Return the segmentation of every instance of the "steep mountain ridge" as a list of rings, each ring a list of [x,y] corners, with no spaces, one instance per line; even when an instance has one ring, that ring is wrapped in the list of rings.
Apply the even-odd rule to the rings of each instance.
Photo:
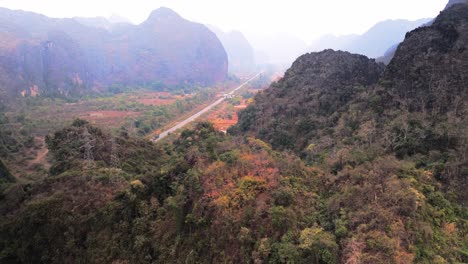
[[[331,51],[307,54],[298,59],[287,72],[284,78],[256,97],[255,103],[240,114],[239,125],[231,131],[248,131],[280,148],[292,148],[298,151],[304,150],[312,141],[308,141],[314,137],[320,138],[325,135],[316,135],[325,122],[324,117],[331,121],[326,126],[338,125],[345,112],[350,110],[352,104],[365,103],[380,115],[384,109],[390,112],[394,109],[399,109],[404,111],[430,113],[433,117],[448,114],[463,115],[467,98],[466,78],[467,68],[466,50],[468,31],[467,25],[468,9],[466,5],[455,5],[441,13],[431,26],[420,28],[408,33],[404,42],[398,47],[395,57],[384,70],[382,65],[379,71],[363,70],[356,61],[352,59],[355,55]],[[357,68],[360,74],[337,74],[341,68]],[[355,83],[354,76],[374,76],[371,82]],[[332,74],[324,74],[321,69],[332,65]],[[300,143],[294,139],[300,137],[310,139]],[[374,69],[379,69],[376,63],[369,60]],[[303,61],[320,62],[304,64]],[[317,94],[311,98],[309,94]],[[339,53],[343,58],[338,59]],[[340,94],[347,95],[340,98]],[[323,77],[327,82],[322,82]],[[362,98],[367,98],[368,103]]]
[[[330,65],[338,73],[340,68],[361,69],[355,55],[332,51],[307,54],[297,60],[281,80],[255,97],[255,102],[239,114],[239,124],[228,131],[233,135],[254,136],[271,144],[274,149],[293,151],[309,164],[322,168],[327,176],[324,185],[329,215],[334,221],[335,234],[342,218],[347,224],[346,230],[353,234],[351,238],[339,241],[343,248],[341,263],[463,263],[468,261],[465,251],[468,246],[466,239],[467,200],[468,144],[468,99],[467,72],[468,5],[458,4],[450,7],[441,13],[432,24],[412,31],[398,47],[394,58],[384,70],[350,74],[324,74],[321,69]],[[355,82],[355,78],[376,76],[367,82]],[[448,225],[458,226],[452,233],[444,231]],[[374,69],[379,69],[374,61],[363,58]],[[335,81],[321,82],[322,75]],[[387,244],[386,249],[378,248]]]
[[[365,87],[376,84],[384,70],[384,66],[362,55],[357,55],[340,51],[326,50],[321,52],[307,54],[299,57],[281,80],[274,84],[264,92],[255,97],[255,103],[242,112],[237,127],[232,129],[233,132],[238,129],[243,132],[255,131],[256,136],[267,141],[279,149],[290,148],[299,150],[305,148],[308,141],[313,137],[318,136],[314,128],[330,126],[337,121],[337,114],[347,110],[347,104]]]
[[[184,19],[170,9],[162,8],[153,12],[145,22],[137,26],[129,24],[116,24],[110,32],[104,28],[86,26],[75,19],[54,19],[28,12],[0,9],[0,32],[5,36],[0,44],[0,90],[12,97],[22,94],[31,95],[35,94],[69,96],[105,90],[109,86],[116,83],[123,85],[142,85],[159,87],[163,85],[188,85],[199,84],[206,85],[225,80],[227,73],[227,55],[222,45],[215,35],[204,26]]]
[[[444,181],[446,188],[458,192],[457,197],[462,200],[467,199],[459,194],[468,185],[465,178],[467,168],[464,153],[468,152],[467,108],[468,94],[466,82],[467,76],[468,4],[458,4],[451,7],[441,13],[431,26],[419,28],[409,33],[397,49],[395,56],[383,72],[362,71],[362,76],[377,76],[373,82],[356,83],[353,79],[356,74],[343,75],[337,74],[327,76],[334,81],[320,82],[323,72],[312,64],[303,69],[303,61],[312,61],[320,60],[320,65],[335,65],[333,69],[337,70],[346,65],[361,68],[351,58],[356,55],[347,54],[341,61],[336,58],[341,52],[326,51],[322,53],[313,53],[305,55],[296,61],[283,79],[255,97],[255,103],[239,114],[239,123],[229,131],[234,134],[245,133],[258,137],[270,143],[275,149],[290,149],[311,162],[323,162],[329,159],[334,160],[342,149],[358,149],[367,143],[370,152],[392,154],[401,159],[406,158],[423,157],[423,164],[442,163],[435,173]],[[450,157],[441,161],[439,155]],[[325,53],[336,54],[325,58]]]
[[[464,4],[452,6],[437,17],[432,26],[420,28],[407,34],[404,42],[398,46],[395,56],[387,68],[383,80],[393,95],[405,100],[410,111],[420,111],[425,110],[437,113],[447,111],[456,107],[463,107],[459,104],[467,101],[467,88],[466,75],[468,71],[468,20],[468,5]]]
[[[282,79],[256,96],[253,104],[240,114],[240,123],[226,134],[216,131],[212,124],[203,122],[181,132],[173,142],[155,144],[145,139],[131,137],[125,129],[112,134],[79,119],[45,139],[51,158],[51,168],[42,180],[29,183],[2,181],[0,160],[0,251],[0,263],[292,263],[348,264],[468,263],[468,210],[467,203],[468,147],[466,66],[467,6],[455,5],[442,12],[433,25],[412,31],[396,51],[395,57],[388,67],[364,56],[340,51],[327,50],[300,56]],[[7,135],[0,134],[0,140],[9,140]]]
[[[388,49],[382,57],[377,58],[378,61],[387,64],[390,62],[395,54],[397,48],[400,43],[398,43]],[[464,4],[468,3],[468,2],[464,0],[459,0],[461,1],[455,0],[456,1],[451,0],[446,6],[444,10],[445,10],[452,6],[456,4]],[[434,20],[435,19],[431,19],[431,20],[421,26],[429,26],[433,24]]]

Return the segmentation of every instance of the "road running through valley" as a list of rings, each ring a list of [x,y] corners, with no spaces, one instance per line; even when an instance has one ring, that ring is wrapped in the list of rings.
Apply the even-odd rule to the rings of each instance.
[[[168,136],[170,134],[182,128],[188,124],[194,121],[198,118],[218,105],[222,102],[229,96],[235,95],[233,94],[245,86],[250,82],[256,79],[263,72],[259,72],[258,74],[251,78],[241,85],[227,94],[228,96],[224,96],[220,98],[199,112],[186,119],[175,126],[161,133],[158,138],[153,138],[152,140],[153,142],[157,142]]]
[[[244,83],[227,94],[228,96],[224,96],[197,113],[182,121],[180,123],[173,127],[159,134],[159,137],[155,139],[152,139],[153,142],[157,142],[168,136],[170,134],[182,128],[188,124],[192,122],[222,102],[229,96],[233,96],[235,92],[242,88],[250,82],[258,77],[263,72],[260,72],[245,82]]]

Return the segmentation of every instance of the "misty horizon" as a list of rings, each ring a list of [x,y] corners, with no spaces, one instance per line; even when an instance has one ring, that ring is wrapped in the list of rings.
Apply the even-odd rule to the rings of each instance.
[[[42,1],[38,3],[34,1],[22,1],[0,0],[0,7],[16,10],[22,10],[42,14],[49,17],[60,18],[86,17],[87,18],[102,17],[114,22],[127,22],[138,25],[146,20],[152,11],[161,7],[169,8],[188,20],[206,25],[212,25],[226,32],[233,31],[240,31],[251,39],[251,36],[269,37],[278,36],[290,36],[301,40],[308,45],[320,38],[329,35],[335,36],[360,35],[364,33],[376,24],[383,21],[404,19],[411,21],[426,18],[433,18],[442,10],[447,2],[442,0],[428,2],[419,0],[409,3],[402,1],[371,1],[363,0],[350,3],[343,1],[336,1],[332,3],[326,3],[315,1],[311,3],[299,1],[285,9],[282,3],[270,3],[263,1],[252,3],[237,0],[235,4],[224,1],[198,1],[194,3],[187,1],[151,1],[141,0],[136,6],[133,2],[125,1],[116,3],[84,1],[67,3],[53,0]]]
[[[0,263],[82,263],[149,264],[153,263],[352,264],[468,263],[468,195],[468,0],[345,0],[235,1],[213,0],[140,0],[126,1],[0,0],[0,213]]]

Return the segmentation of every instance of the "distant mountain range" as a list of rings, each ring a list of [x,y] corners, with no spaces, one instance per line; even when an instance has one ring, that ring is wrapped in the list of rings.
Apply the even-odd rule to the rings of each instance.
[[[227,55],[220,41],[206,26],[186,20],[168,8],[161,8],[154,11],[146,21],[139,25],[124,24],[122,19],[113,20],[120,23],[112,23],[103,18],[86,19],[82,18],[64,19],[56,19],[29,12],[17,11],[0,8],[0,93],[11,96],[40,94],[66,96],[84,94],[94,91],[105,91],[111,84],[130,85],[142,85],[155,87],[199,84],[208,85],[224,80],[227,75],[228,62]]]
[[[255,57],[254,50],[242,32],[236,31],[224,32],[220,29],[214,26],[208,25],[209,29],[215,33],[223,45],[228,55],[229,65],[229,72],[233,74],[250,74],[255,71],[256,67]]]
[[[376,58],[382,56],[391,47],[401,42],[404,38],[406,33],[430,21],[430,18],[413,21],[403,20],[389,20],[378,23],[362,35],[351,35],[339,36],[327,35],[314,42],[309,48],[310,51],[319,51],[330,48],[333,49],[347,51],[354,53],[365,55],[372,58]]]
[[[280,80],[255,95],[253,102],[239,113],[238,123],[227,131],[228,135],[218,132],[210,122],[200,122],[161,143],[154,143],[144,138],[136,138],[125,131],[114,133],[79,119],[46,137],[48,172],[44,162],[31,164],[21,152],[2,156],[1,152],[21,143],[10,144],[5,124],[32,139],[32,121],[19,122],[0,117],[0,158],[9,157],[28,172],[26,177],[19,177],[8,159],[0,162],[0,263],[258,263],[346,263],[351,264],[468,263],[467,237],[468,227],[468,158],[468,4],[457,4],[445,10],[430,25],[408,32],[387,67],[362,55],[329,49],[300,56]],[[25,143],[30,156],[42,153],[34,144]],[[18,110],[10,116],[29,118]]]
[[[406,33],[432,20],[428,18],[414,21],[404,20],[390,20],[379,22],[365,33],[361,35],[346,35],[342,36],[326,35],[315,41],[309,46],[302,40],[296,37],[283,34],[279,34],[274,36],[264,37],[253,35],[247,36],[255,51],[256,62],[259,64],[273,64],[289,66],[298,56],[308,51],[321,51],[327,49],[341,50],[364,55],[368,57],[375,58],[381,57],[391,48],[396,49],[396,47],[404,38]]]

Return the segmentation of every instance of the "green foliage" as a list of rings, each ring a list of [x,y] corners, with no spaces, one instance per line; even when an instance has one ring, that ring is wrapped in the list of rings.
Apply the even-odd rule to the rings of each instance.
[[[112,167],[108,160],[111,149],[107,142],[112,136],[86,123],[77,121],[46,139],[54,160],[53,176],[29,189],[25,203],[25,211],[14,211],[18,204],[14,202],[12,192],[5,195],[6,210],[15,213],[0,221],[1,254],[0,261],[27,262],[36,262],[42,259],[51,263],[63,263],[67,259],[95,263],[126,261],[134,263],[170,262],[175,260],[204,262],[208,259],[218,262],[229,262],[248,261],[259,251],[258,259],[271,262],[297,263],[301,258],[297,235],[303,222],[310,223],[308,217],[314,209],[310,192],[311,185],[309,172],[299,160],[273,152],[266,143],[253,139],[233,139],[215,131],[210,123],[200,123],[192,130],[187,130],[171,145],[166,145],[164,150],[149,142],[128,137],[115,138],[121,163],[119,168]],[[96,160],[91,171],[83,161],[82,134],[86,129],[94,141],[93,155]],[[275,202],[286,206],[264,207]],[[267,236],[270,243],[257,244]],[[66,234],[59,239],[51,240],[59,233]],[[42,247],[30,247],[36,243],[41,243]],[[35,237],[25,244],[26,237]],[[284,177],[282,173],[296,176]],[[76,208],[76,204],[87,205]],[[19,237],[14,234],[22,230]],[[231,254],[233,249],[240,253]],[[219,179],[219,184],[211,180]],[[257,203],[259,199],[266,203]],[[301,207],[310,203],[305,209]]]
[[[114,137],[87,123],[78,121],[48,137],[47,142],[54,159],[51,171],[54,176],[28,190],[25,211],[14,211],[24,193],[16,200],[13,190],[5,191],[3,210],[16,212],[0,222],[1,260],[13,262],[37,262],[43,259],[52,263],[61,263],[71,256],[73,260],[93,263],[123,261],[142,263],[181,261],[249,262],[254,259],[268,263],[336,263],[353,248],[361,249],[361,261],[376,262],[381,255],[386,259],[405,258],[422,262],[438,257],[455,260],[463,259],[463,244],[461,238],[464,230],[463,209],[454,205],[440,190],[436,189],[428,171],[415,167],[415,163],[388,158],[373,158],[363,150],[340,152],[342,167],[335,176],[330,176],[315,168],[306,167],[300,159],[289,154],[275,152],[266,142],[253,138],[233,138],[216,132],[211,123],[198,123],[193,130],[185,130],[173,144],[161,146],[126,136],[114,138],[121,166],[113,168],[110,157],[112,149],[108,142]],[[95,160],[92,170],[86,169],[83,153],[83,133],[87,130],[94,141],[93,156]],[[398,241],[411,241],[409,234],[417,234],[411,248],[399,246]],[[76,212],[75,204],[89,204]],[[66,234],[57,240],[49,240],[59,234]],[[433,250],[432,243],[438,243],[440,247]],[[406,226],[400,223],[398,219],[405,219]],[[379,192],[380,185],[385,188],[385,192]],[[37,247],[29,246],[38,243],[43,246]]]
[[[307,163],[320,167],[324,175],[317,178],[319,211],[309,217],[310,224],[300,229],[314,226],[332,235],[329,240],[341,246],[332,251],[331,259],[352,263],[449,263],[466,262],[465,250],[467,246],[466,235],[466,156],[468,131],[466,125],[466,85],[458,81],[465,78],[461,71],[449,72],[446,65],[460,69],[466,67],[466,62],[457,60],[455,67],[450,59],[440,63],[438,56],[453,58],[460,55],[446,46],[431,58],[431,63],[421,57],[411,45],[423,45],[422,50],[459,41],[452,36],[440,42],[425,42],[420,35],[442,32],[447,28],[430,29],[412,33],[413,42],[402,50],[398,62],[390,64],[381,77],[382,69],[371,60],[350,54],[328,51],[308,54],[299,58],[281,80],[255,96],[254,103],[240,113],[238,125],[229,129],[229,134],[258,138],[271,145],[273,150],[294,152]],[[297,202],[290,197],[298,197],[288,189],[280,189],[273,194],[275,207],[270,208],[273,223],[278,229],[291,226],[284,216],[288,207]],[[467,19],[459,14],[453,18],[449,32],[468,33],[459,23]],[[314,251],[315,263],[320,259],[318,251]]]
[[[274,199],[275,205],[282,206],[286,207],[290,205],[294,202],[294,196],[293,189],[291,188],[285,187],[287,188],[282,188],[273,193],[273,197]]]
[[[270,209],[270,214],[272,219],[272,223],[274,227],[280,230],[287,230],[289,227],[290,216],[287,214],[289,213],[287,209],[282,206],[275,206]]]
[[[219,158],[220,160],[229,164],[229,165],[233,165],[237,162],[239,158],[239,154],[238,151],[229,151],[220,155]]]
[[[192,130],[184,130],[174,142],[158,145],[131,136],[128,129],[116,137],[80,120],[47,137],[47,144],[53,157],[51,176],[30,184],[12,183],[2,190],[0,211],[5,217],[0,220],[0,262],[15,263],[284,263],[468,263],[466,188],[466,101],[456,93],[435,98],[410,89],[424,89],[424,67],[400,80],[386,80],[400,70],[395,68],[381,79],[382,66],[364,57],[341,52],[325,51],[303,56],[294,63],[283,79],[255,97],[255,102],[240,114],[239,124],[229,130],[229,135],[217,132],[211,123],[197,123]],[[122,108],[149,110],[137,120],[129,120],[141,135],[165,122],[175,108],[178,114],[196,106],[195,101],[181,100],[174,104],[174,108],[151,108],[122,101]],[[459,71],[451,71],[435,89],[452,89],[461,78],[448,78]],[[27,115],[17,115],[24,128],[21,142],[28,143]],[[408,35],[407,39],[430,30],[427,26]],[[438,71],[431,71],[437,76],[446,69],[433,65]],[[434,50],[420,63],[424,63],[438,50]],[[417,41],[422,44],[434,45],[438,42]]]
[[[335,237],[331,234],[327,232],[320,228],[307,228],[302,230],[300,236],[300,244],[299,246],[307,258],[309,259],[310,263],[325,263],[327,264],[338,263],[338,246],[335,241]]]

